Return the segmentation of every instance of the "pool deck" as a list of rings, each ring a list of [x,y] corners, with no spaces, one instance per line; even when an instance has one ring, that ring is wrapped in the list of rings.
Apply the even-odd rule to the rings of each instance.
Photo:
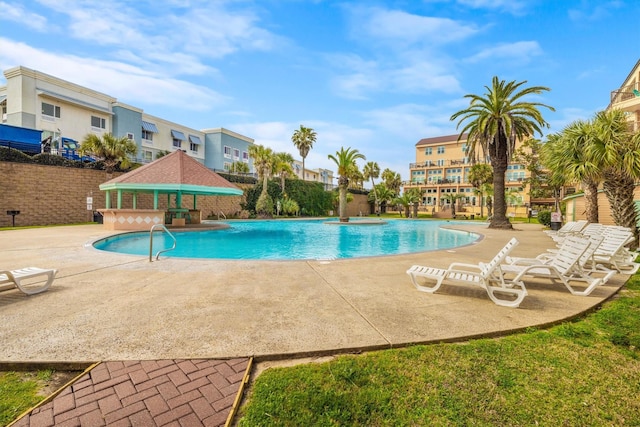
[[[491,230],[482,225],[456,225],[457,229],[478,231],[485,236],[477,243],[456,249],[395,256],[331,261],[241,261],[162,258],[152,263],[145,257],[99,252],[86,244],[111,233],[98,224],[0,231],[0,270],[34,266],[59,269],[56,279],[48,292],[27,297],[15,289],[0,293],[0,363],[27,362],[110,362],[131,365],[146,361],[231,360],[243,368],[228,374],[240,382],[248,358],[268,365],[271,361],[321,357],[335,354],[401,347],[413,344],[463,340],[474,337],[499,335],[528,328],[556,323],[591,310],[616,293],[629,276],[618,275],[586,297],[573,296],[561,285],[544,280],[526,281],[529,294],[518,309],[493,305],[483,288],[445,284],[435,295],[416,291],[405,271],[413,264],[447,267],[453,261],[474,263],[490,260],[512,236],[521,242],[511,255],[532,257],[556,245],[536,224],[515,224],[513,231]]]

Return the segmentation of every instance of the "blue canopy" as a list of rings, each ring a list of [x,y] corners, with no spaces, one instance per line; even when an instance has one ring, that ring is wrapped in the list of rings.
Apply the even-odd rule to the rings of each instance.
[[[3,124],[0,124],[0,146],[14,148],[29,154],[37,154],[41,153],[41,139],[42,131]]]

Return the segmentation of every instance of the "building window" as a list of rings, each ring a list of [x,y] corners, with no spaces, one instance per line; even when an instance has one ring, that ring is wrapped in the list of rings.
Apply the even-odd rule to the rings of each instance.
[[[249,153],[247,151],[243,151],[242,156],[242,158],[243,162],[248,163],[249,161]]]
[[[431,155],[432,153],[432,147],[427,147],[425,150],[425,155]]]
[[[142,130],[142,139],[145,140],[149,141],[153,141],[153,132],[145,130]]]
[[[198,151],[198,144],[192,143],[190,143],[190,151],[194,153],[197,153]]]
[[[445,147],[443,146],[439,146],[437,149],[437,154],[444,154],[445,152]]]
[[[134,140],[134,134],[129,132],[127,134],[127,138],[130,140]]]
[[[175,138],[173,138],[173,147],[178,149],[182,148],[181,147],[182,140]]]
[[[224,162],[224,163],[223,167],[225,171],[229,171],[231,168],[231,163],[229,162]]]
[[[143,153],[143,161],[146,163],[148,163],[152,161],[152,152],[150,151],[144,150]]]
[[[232,148],[228,146],[224,146],[224,157],[227,158],[231,158]]]
[[[45,116],[59,118],[61,117],[60,113],[61,111],[59,106],[54,106],[54,105],[43,102],[42,105],[42,115]]]
[[[240,150],[236,149],[233,150],[233,155],[234,155],[233,159],[237,161],[238,160],[240,159]]]
[[[104,129],[106,128],[106,119],[95,116],[91,116],[91,127],[95,128]]]
[[[443,159],[441,159],[437,161],[437,166],[444,166],[445,162],[445,160]]]

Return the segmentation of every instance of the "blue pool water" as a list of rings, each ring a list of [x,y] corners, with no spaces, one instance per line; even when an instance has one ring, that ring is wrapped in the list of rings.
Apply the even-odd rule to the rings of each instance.
[[[230,229],[172,232],[177,240],[176,249],[162,254],[163,257],[279,260],[304,259],[339,259],[401,254],[447,249],[472,243],[478,239],[479,234],[440,228],[445,223],[438,221],[387,220],[382,225],[328,225],[325,220],[284,220],[270,221],[252,220],[248,221],[229,221]],[[118,235],[97,241],[93,244],[96,249],[136,255],[149,255],[149,232],[137,232]],[[166,233],[158,231],[153,236],[153,253],[171,246],[172,242]]]

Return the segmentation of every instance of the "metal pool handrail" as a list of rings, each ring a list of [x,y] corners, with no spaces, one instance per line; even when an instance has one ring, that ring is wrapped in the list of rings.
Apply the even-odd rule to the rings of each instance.
[[[164,230],[171,238],[173,240],[173,244],[171,248],[164,249],[157,252],[155,257],[157,261],[160,254],[175,249],[177,241],[173,234],[169,232],[169,230],[162,224],[156,224],[151,227],[150,232],[150,241],[149,258],[149,262],[152,262],[153,238],[153,233],[156,228],[160,228]]]

